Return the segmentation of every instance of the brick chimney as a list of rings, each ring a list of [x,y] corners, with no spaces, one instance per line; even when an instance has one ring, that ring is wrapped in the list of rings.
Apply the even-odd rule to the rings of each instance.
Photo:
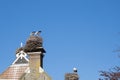
[[[75,68],[73,68],[73,73],[66,73],[65,76],[65,80],[79,80],[79,76],[77,72],[77,69]]]
[[[26,44],[24,48],[24,51],[28,54],[29,60],[30,73],[36,77],[36,79],[38,75],[39,77],[39,74],[42,67],[43,70],[43,59],[45,51],[42,45],[43,42],[42,39],[39,34],[40,34],[41,31],[36,31],[38,32],[32,32],[30,36],[26,42]]]
[[[42,45],[43,43],[42,39],[39,34],[42,32],[40,31],[33,31],[30,35],[30,36],[27,40],[25,45],[23,49],[24,49],[24,53],[25,51],[28,55],[29,61],[29,67],[27,69],[25,75],[24,73],[20,79],[21,80],[51,80],[51,77],[44,71],[43,66],[43,61],[44,53],[46,53],[46,52],[43,47]]]
[[[40,67],[43,68],[43,53],[41,52],[29,52],[28,54],[29,58],[29,62],[30,72],[32,72],[39,73]]]

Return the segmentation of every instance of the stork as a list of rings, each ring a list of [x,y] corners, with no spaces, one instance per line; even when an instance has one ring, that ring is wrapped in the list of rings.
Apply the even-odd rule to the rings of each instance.
[[[30,33],[30,36],[34,36],[36,32],[37,31],[34,31]]]
[[[41,32],[42,31],[36,31],[35,34],[37,36],[39,36]]]

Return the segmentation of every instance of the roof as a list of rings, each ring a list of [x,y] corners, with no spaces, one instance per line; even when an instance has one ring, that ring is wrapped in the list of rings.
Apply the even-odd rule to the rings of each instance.
[[[29,67],[29,62],[28,64],[29,60],[28,61],[27,56],[25,52],[23,51],[19,51],[16,55],[16,59],[15,60],[12,64],[12,65],[9,66],[0,76],[0,80],[6,79],[9,80],[7,79],[12,80],[19,80],[19,79],[25,72]]]
[[[6,79],[19,80],[19,79],[23,74],[23,72],[24,74],[28,67],[28,64],[14,64],[12,65],[6,69],[7,70],[3,72],[0,76],[0,80],[2,79]]]

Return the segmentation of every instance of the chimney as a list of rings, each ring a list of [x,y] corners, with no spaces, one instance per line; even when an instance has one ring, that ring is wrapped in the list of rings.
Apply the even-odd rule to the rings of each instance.
[[[30,35],[30,36],[26,42],[26,44],[24,48],[24,51],[28,54],[29,58],[29,61],[30,73],[34,73],[33,74],[35,73],[38,74],[40,72],[40,68],[43,68],[43,59],[45,51],[42,45],[43,42],[42,39],[39,34],[40,34],[41,31],[36,31],[38,32],[32,32]]]
[[[43,65],[43,61],[44,53],[46,52],[43,47],[42,44],[43,43],[42,38],[38,35],[42,32],[40,31],[33,31],[30,35],[30,36],[27,40],[25,45],[23,49],[25,53],[26,52],[28,54],[29,62],[29,68],[25,71],[28,73],[23,74],[21,78],[19,79],[22,80],[51,80],[51,77],[49,76],[48,75],[45,71],[44,73]]]
[[[66,73],[65,76],[65,80],[79,80],[79,76],[77,72],[77,68],[73,68],[73,73]]]

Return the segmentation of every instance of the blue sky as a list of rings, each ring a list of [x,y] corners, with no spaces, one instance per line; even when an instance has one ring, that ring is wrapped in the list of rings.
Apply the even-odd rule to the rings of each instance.
[[[64,74],[68,72],[72,72],[72,68],[75,67],[78,69],[78,73],[80,77],[80,80],[97,80],[99,77],[99,71],[102,70],[106,70],[120,64],[119,63],[120,61],[118,57],[119,53],[115,53],[114,50],[118,49],[120,46],[120,33],[119,35],[120,29],[120,0],[65,0],[18,0],[20,1],[12,0],[0,0],[0,32],[1,36],[0,45],[1,43],[0,52],[0,72],[3,72],[15,59],[15,50],[19,47],[21,42],[25,43],[27,39],[29,36],[30,32],[39,30],[43,30],[42,31],[41,37],[42,36],[44,40],[44,47],[47,52],[44,58],[44,68],[47,73],[51,76],[53,80],[64,80]]]

